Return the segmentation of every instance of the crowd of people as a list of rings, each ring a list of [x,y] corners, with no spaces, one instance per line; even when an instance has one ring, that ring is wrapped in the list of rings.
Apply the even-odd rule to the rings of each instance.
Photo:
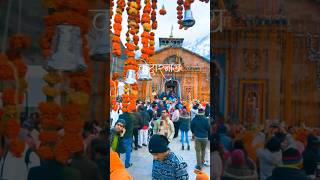
[[[187,171],[187,165],[192,166],[192,164],[187,164],[184,159],[170,149],[171,144],[174,138],[177,138],[180,132],[181,150],[185,150],[190,151],[190,141],[193,140],[195,144],[196,158],[198,162],[194,162],[195,170],[199,176],[207,176],[203,171],[204,166],[208,166],[210,157],[208,148],[206,148],[209,140],[210,132],[209,104],[195,100],[191,103],[184,102],[177,99],[156,99],[152,102],[145,102],[138,100],[136,104],[136,108],[128,112],[122,112],[120,102],[118,110],[112,109],[111,113],[110,142],[110,147],[112,152],[116,152],[120,158],[120,154],[125,154],[124,167],[129,168],[134,165],[131,161],[131,154],[145,146],[153,156],[152,175],[152,179],[188,179],[189,175]],[[188,139],[191,131],[192,139]]]
[[[320,131],[316,128],[311,128],[287,126],[283,123],[276,121],[267,121],[264,127],[258,128],[254,128],[250,126],[245,127],[241,124],[234,124],[226,123],[222,118],[212,123],[211,136],[211,162],[215,162],[211,166],[211,178],[214,180],[276,180],[288,179],[293,180],[301,180],[314,179],[320,175],[316,168],[320,162]]]
[[[40,116],[37,112],[33,112],[29,117],[24,114],[21,115],[21,129],[18,138],[24,142],[25,142],[25,149],[20,157],[15,156],[10,150],[11,141],[6,136],[2,136],[1,140],[0,157],[0,165],[1,169],[0,174],[0,179],[13,180],[55,180],[59,179],[70,180],[105,180],[109,175],[108,173],[109,163],[107,163],[107,145],[106,140],[107,136],[106,127],[99,126],[97,122],[91,121],[85,122],[82,133],[83,141],[83,148],[77,152],[74,152],[68,159],[67,163],[63,164],[54,158],[45,158],[41,157],[38,151],[41,144],[41,133],[43,130],[41,123]],[[64,134],[63,126],[56,130],[60,140]]]

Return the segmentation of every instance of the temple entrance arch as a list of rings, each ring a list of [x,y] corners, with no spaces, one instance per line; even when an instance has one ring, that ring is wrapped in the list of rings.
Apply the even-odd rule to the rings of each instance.
[[[169,78],[171,79],[166,79],[164,82],[163,89],[164,87],[164,91],[168,97],[176,98],[180,98],[181,97],[181,93],[180,84],[179,80],[178,80],[174,78]]]

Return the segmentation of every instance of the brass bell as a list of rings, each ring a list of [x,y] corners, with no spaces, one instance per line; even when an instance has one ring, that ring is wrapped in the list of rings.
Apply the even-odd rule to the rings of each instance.
[[[56,29],[56,33],[53,38],[52,45],[52,51],[53,49],[52,55],[48,58],[46,67],[45,68],[50,70],[71,71],[85,70],[87,67],[84,61],[82,50],[82,42],[80,28],[76,26],[65,24],[61,25],[58,25]]]
[[[133,84],[137,82],[136,79],[136,74],[135,70],[133,70],[129,69],[127,72],[125,83],[129,84]]]
[[[107,60],[108,53],[110,49],[109,42],[108,34],[109,29],[107,28],[99,28],[94,24],[97,36],[95,40],[95,43],[93,51],[91,54],[91,59],[93,60],[106,62]],[[110,27],[108,26],[107,25],[107,16],[103,14],[101,15],[103,18],[102,22],[103,26],[104,27]]]
[[[147,64],[141,64],[139,67],[138,76],[138,80],[152,80],[152,78],[150,74],[150,66]]]
[[[184,27],[192,27],[195,23],[195,21],[192,14],[191,8],[186,10],[185,9],[184,18],[184,19],[182,23]]]

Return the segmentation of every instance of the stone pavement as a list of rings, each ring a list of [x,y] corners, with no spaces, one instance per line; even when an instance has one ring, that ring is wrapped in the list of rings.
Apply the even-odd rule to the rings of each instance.
[[[152,178],[152,162],[153,158],[151,154],[148,152],[148,148],[144,146],[143,147],[137,150],[133,150],[132,154],[131,155],[131,161],[133,164],[133,166],[127,169],[132,176],[134,180],[151,180]],[[179,136],[172,141],[169,146],[172,151],[179,155],[183,157],[183,159],[187,162],[188,166],[189,179],[191,180],[195,180],[196,176],[194,172],[194,168],[196,164],[196,154],[194,146],[194,141],[190,141],[190,151],[186,150],[186,143],[185,146],[185,150],[181,150],[180,136],[180,132],[179,131]],[[209,176],[210,176],[210,167],[205,167],[204,169]],[[207,154],[209,155],[209,144],[208,142],[207,148],[208,152]],[[191,132],[189,132],[189,140],[191,140]],[[124,163],[124,153],[121,157]],[[210,159],[210,157],[209,157],[205,159]]]

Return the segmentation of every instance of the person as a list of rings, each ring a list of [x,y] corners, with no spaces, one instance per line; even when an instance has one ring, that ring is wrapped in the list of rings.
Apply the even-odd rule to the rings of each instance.
[[[307,136],[307,145],[305,150],[303,153],[303,168],[305,171],[307,175],[314,175],[315,173],[316,167],[318,162],[319,164],[320,160],[320,143],[319,139],[315,136],[311,134]]]
[[[220,141],[226,151],[231,151],[232,145],[232,141],[230,137],[228,136],[227,135],[227,128],[224,123],[222,125],[221,123],[218,127],[217,133],[218,133],[220,137]]]
[[[93,160],[99,169],[102,179],[103,180],[107,179],[107,173],[106,169],[109,169],[109,162],[107,158],[110,158],[108,157],[107,156],[107,143],[105,142],[105,138],[97,137],[99,138],[95,138],[91,143],[92,150],[92,154]]]
[[[195,117],[191,122],[191,130],[193,134],[195,137],[195,146],[197,162],[196,169],[201,170],[203,166],[205,156],[205,152],[208,139],[210,132],[210,125],[209,121],[204,115],[204,109],[199,109],[198,113]]]
[[[265,148],[259,147],[257,150],[257,156],[259,161],[260,173],[260,180],[265,180],[270,176],[272,175],[272,170],[282,163],[282,153],[280,147],[280,140],[276,137],[272,137],[267,143]]]
[[[145,146],[147,146],[148,140],[148,133],[150,117],[145,108],[143,105],[139,105],[138,108],[139,114],[141,118],[142,122],[142,126],[139,129],[139,139],[138,144],[140,147]]]
[[[170,142],[172,141],[174,134],[174,126],[172,122],[169,118],[168,115],[168,111],[167,109],[163,109],[161,113],[161,117],[155,122],[154,123],[154,130],[153,134],[155,134],[164,135],[168,140]]]
[[[140,114],[138,113],[136,108],[132,110],[133,111],[129,113],[132,114],[133,120],[133,129],[134,145],[135,145],[134,149],[137,150],[139,149],[137,148],[141,148],[143,147],[139,145],[139,131],[141,128],[143,124],[142,123],[142,118]]]
[[[191,110],[191,120],[193,120],[193,119],[198,113],[198,104],[197,104],[193,106]]]
[[[118,121],[119,117],[118,109],[113,109],[113,107],[110,113],[110,117],[112,121],[111,122],[111,127],[114,127],[116,122]]]
[[[120,153],[125,153],[125,148],[123,142],[123,137],[126,131],[125,126],[125,121],[122,119],[120,119],[115,123],[114,128],[113,127],[110,131],[110,145],[113,151],[117,152],[119,155],[120,157]]]
[[[177,155],[168,148],[169,143],[168,139],[164,136],[155,134],[151,138],[149,142],[148,148],[153,157],[152,174],[152,180],[185,180],[189,179],[189,175],[187,171],[187,164],[183,159],[183,158]]]
[[[243,150],[239,149],[235,149],[237,150],[232,151],[231,155],[227,161],[226,162],[224,167],[224,171],[222,180],[258,180],[257,174],[256,172],[256,168],[250,168],[246,162],[245,158],[245,154]],[[254,165],[254,164],[250,159],[250,163]]]
[[[191,118],[188,113],[185,107],[184,107],[182,111],[182,113],[180,117],[179,116],[180,125],[179,127],[181,132],[181,136],[182,150],[184,150],[184,137],[187,144],[187,150],[190,150],[190,146],[188,137],[188,133],[190,129],[190,124]]]
[[[266,180],[281,180],[285,179],[292,180],[310,180],[312,179],[308,178],[304,170],[301,169],[302,163],[302,157],[300,153],[297,149],[291,148],[288,149],[282,153],[282,165],[281,165],[277,167],[273,170],[272,175]]]
[[[176,138],[178,135],[180,122],[179,121],[180,112],[179,110],[179,106],[176,104],[174,107],[174,111],[172,116],[172,120],[174,125],[175,130],[174,137],[172,138]]]
[[[70,163],[70,167],[72,167],[80,172],[82,180],[102,180],[102,175],[101,177],[100,171],[97,164],[92,161],[87,158],[89,157],[84,156],[84,148],[83,150],[76,152],[73,155]]]
[[[219,136],[217,135],[212,134],[210,137],[210,148],[211,152],[210,157],[211,162],[213,162],[211,168],[210,173],[212,180],[220,180],[223,172],[223,162],[222,164],[223,158],[223,150],[221,145],[219,141]]]
[[[205,116],[208,117],[210,116],[210,104],[208,103],[206,103],[205,108]]]
[[[116,152],[112,151],[112,148],[110,151],[110,180],[131,180],[133,179],[130,175],[126,170],[119,157]],[[107,171],[106,169],[105,171]]]
[[[125,149],[126,153],[125,151],[126,156],[125,161],[125,167],[128,168],[133,165],[130,163],[131,155],[132,144],[133,130],[133,120],[134,118],[132,114],[133,113],[125,112],[119,116],[120,119],[124,119],[125,121],[126,127],[126,131],[123,137],[123,141]]]
[[[23,152],[20,157],[15,155],[10,151],[10,147],[11,143],[7,136],[2,136],[4,144],[3,154],[0,160],[0,165],[1,169],[0,173],[0,177],[10,180],[12,179],[17,180],[25,180],[28,174],[33,167],[36,167],[40,165],[40,160],[36,153],[33,151],[29,151],[34,148],[36,148],[28,145],[34,144],[34,143],[30,136],[27,135],[26,137],[18,137],[19,140],[25,141],[26,144]]]

